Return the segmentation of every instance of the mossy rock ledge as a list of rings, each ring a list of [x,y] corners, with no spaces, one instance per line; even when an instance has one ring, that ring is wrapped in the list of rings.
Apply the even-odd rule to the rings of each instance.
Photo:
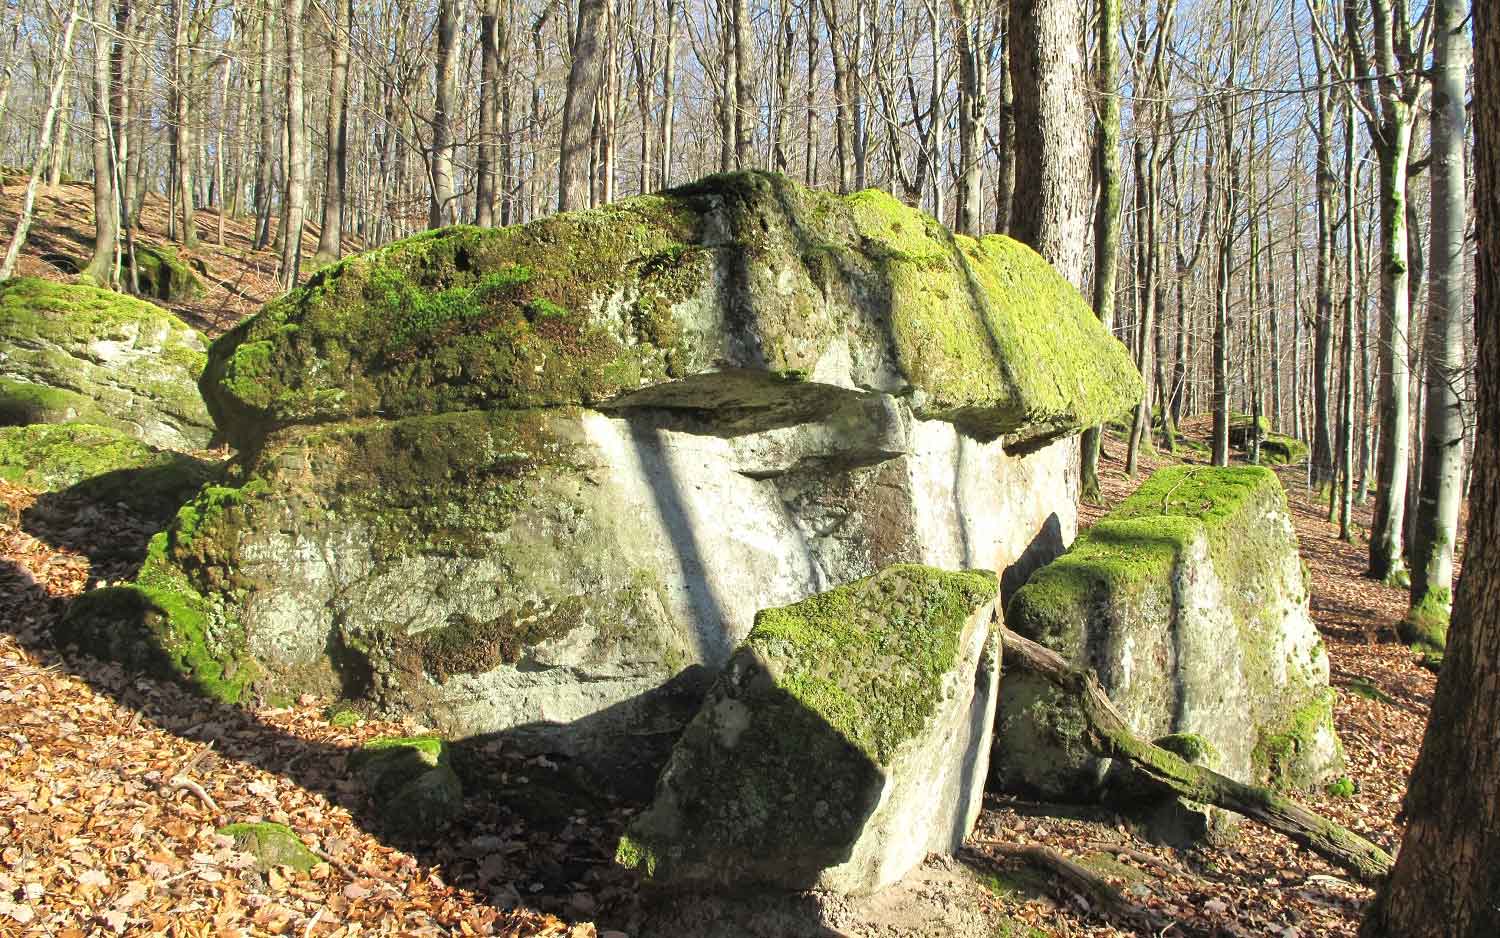
[[[213,434],[213,425],[196,385],[206,360],[207,343],[201,335],[162,309],[138,299],[86,285],[57,283],[34,278],[15,278],[0,284],[0,426],[83,421],[124,431],[154,446],[187,450],[206,448]]]
[[[713,686],[702,708],[677,742],[650,807],[635,819],[620,843],[616,858],[660,887],[735,891],[753,888],[807,889],[815,887],[848,894],[869,894],[900,880],[930,853],[951,853],[960,847],[980,809],[999,673],[992,623],[998,581],[985,571],[951,573],[920,566],[899,565],[788,607],[765,610]]]
[[[647,798],[672,743],[761,609],[789,604],[899,562],[1016,572],[1057,555],[1076,529],[1076,430],[1128,405],[1140,388],[1124,348],[1103,330],[1080,295],[1029,249],[1003,238],[963,239],[881,192],[842,197],[805,190],[778,176],[746,172],[509,229],[445,228],[340,261],[213,344],[201,386],[222,434],[242,451],[232,483],[205,491],[153,545],[132,599],[83,596],[68,615],[75,636],[138,635],[202,689],[224,699],[312,692],[352,698],[373,715],[409,717],[453,739],[488,733],[576,760],[628,794]],[[152,610],[143,626],[122,625],[121,610]]]
[[[1070,551],[1036,573],[1011,601],[1006,613],[1008,627],[1053,649],[1077,665],[1094,668],[1111,699],[1139,736],[1188,738],[1209,754],[1216,770],[1243,782],[1307,789],[1335,776],[1344,757],[1334,729],[1328,657],[1308,611],[1308,589],[1283,490],[1274,473],[1264,467],[1173,467],[1156,471],[1131,497],[1077,539]],[[1087,801],[1129,790],[1128,779],[1116,777],[1107,761],[1093,758],[1078,745],[1082,721],[1076,704],[1035,677],[1015,673],[1002,686],[992,766],[997,783],[1006,790],[1048,800]]]

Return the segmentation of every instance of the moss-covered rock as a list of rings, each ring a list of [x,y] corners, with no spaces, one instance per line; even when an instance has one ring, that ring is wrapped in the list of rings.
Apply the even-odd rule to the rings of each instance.
[[[293,830],[285,825],[271,822],[231,823],[218,829],[217,833],[221,836],[232,838],[236,849],[251,854],[258,869],[265,871],[278,867],[288,867],[303,872],[313,869],[320,861],[317,855],[305,845]]]
[[[1328,714],[1328,660],[1307,611],[1308,592],[1283,492],[1273,472],[1261,467],[1214,469],[1183,466],[1160,470],[1114,511],[1084,533],[1067,553],[1037,573],[1013,598],[1007,611],[1008,626],[1058,651],[1075,664],[1095,669],[1108,693],[1139,735],[1191,734],[1213,748],[1218,770],[1245,782],[1311,786],[1337,771],[1343,757]],[[1109,763],[1087,756],[1078,744],[1077,706],[1033,677],[1009,677],[1002,691],[994,761],[997,782],[1008,789],[1056,800],[1092,800],[1109,789]]]
[[[431,835],[442,829],[463,810],[462,786],[452,767],[448,745],[442,738],[430,735],[413,737],[384,737],[371,741],[349,756],[349,764],[359,775],[378,812],[382,824],[387,831],[402,836]]]
[[[182,303],[196,298],[202,294],[201,282],[192,268],[167,247],[146,245],[137,243],[135,249],[136,280],[140,295],[167,303]]]
[[[206,447],[212,435],[212,424],[195,385],[204,365],[206,344],[200,335],[168,313],[148,303],[110,291],[82,285],[68,285],[32,278],[15,278],[0,285],[0,420],[8,424],[81,420],[124,430],[152,445],[183,449]]]
[[[947,573],[919,566],[897,566],[786,608],[765,610],[716,683],[699,713],[678,741],[650,808],[637,818],[620,844],[617,859],[663,885],[702,885],[731,889],[754,885],[799,889],[819,886],[849,893],[869,893],[900,879],[928,853],[956,850],[978,811],[996,675],[989,629],[997,587],[994,576],[983,572]]]
[[[1267,433],[1261,443],[1260,453],[1262,461],[1268,464],[1296,465],[1306,461],[1310,452],[1308,445],[1297,438],[1274,433]]]
[[[1231,445],[1241,449],[1248,449],[1252,439],[1265,440],[1272,432],[1271,420],[1262,414],[1258,419],[1246,414],[1232,414],[1230,417],[1229,438]]]
[[[957,422],[977,437],[1034,440],[1100,421],[1138,394],[1138,381],[1123,348],[1101,329],[1081,296],[1031,250],[1003,237],[964,239],[883,193],[868,191],[844,198],[804,189],[777,175],[739,173],[589,211],[563,214],[507,230],[455,227],[427,233],[333,264],[214,344],[202,389],[224,432],[240,448],[252,448],[277,427],[372,416],[402,417],[481,408],[644,403],[631,393],[731,366],[910,396],[920,416]]]
[[[173,512],[216,473],[215,465],[180,453],[158,449],[114,429],[83,423],[63,423],[0,427],[0,477],[46,492],[58,492],[86,483],[91,499],[108,504],[123,501],[147,514],[157,514],[161,504],[172,503]]]

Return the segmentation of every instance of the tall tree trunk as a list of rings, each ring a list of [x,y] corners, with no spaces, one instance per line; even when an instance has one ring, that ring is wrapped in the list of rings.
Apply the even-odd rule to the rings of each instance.
[[[259,152],[255,186],[255,201],[257,221],[254,247],[258,250],[271,245],[271,222],[273,195],[273,170],[278,143],[275,119],[275,99],[273,77],[274,42],[274,5],[268,2],[261,10],[259,90],[259,125],[260,129]]]
[[[1035,249],[1075,286],[1082,286],[1089,217],[1089,136],[1081,37],[1083,33],[1083,5],[1073,0],[1010,0],[1011,50],[1009,64],[1014,92],[1016,147],[1016,184],[1011,235]]]
[[[348,79],[350,52],[350,32],[354,0],[333,0],[336,12],[334,20],[330,25],[330,43],[331,65],[326,133],[326,160],[319,243],[311,266],[321,266],[338,260],[342,252],[342,235],[347,173]]]
[[[851,71],[843,35],[843,19],[838,0],[820,0],[827,30],[830,52],[833,65],[833,87],[835,103],[835,131],[839,176],[839,193],[846,194],[852,190],[854,183],[854,150],[853,91],[854,76]]]
[[[286,91],[286,187],[283,202],[284,233],[282,242],[280,265],[280,286],[283,292],[289,292],[298,282],[300,275],[301,245],[305,214],[307,150],[304,126],[304,63],[303,22],[304,0],[286,0],[284,10],[287,68]]]
[[[14,276],[20,252],[26,240],[33,217],[36,195],[51,152],[54,129],[58,124],[61,99],[68,76],[68,63],[79,12],[79,0],[72,0],[55,65],[55,73],[43,119],[36,159],[22,200],[15,229],[3,260],[0,264],[0,281]]]
[[[496,202],[496,142],[498,107],[497,60],[499,56],[499,0],[482,0],[480,8],[480,24],[479,37],[481,64],[478,109],[478,140],[475,175],[476,180],[474,224],[483,227],[494,225]]]
[[[671,186],[674,151],[674,134],[676,99],[677,27],[679,0],[666,0],[665,13],[667,19],[665,32],[660,159],[661,163],[659,177],[661,187]]]
[[[1120,26],[1119,0],[1100,0],[1096,30],[1098,81],[1098,124],[1095,139],[1094,162],[1099,189],[1094,218],[1094,306],[1096,315],[1107,332],[1114,328],[1121,207],[1119,138],[1120,134],[1120,100],[1117,93],[1120,80],[1118,37]],[[1081,501],[1099,505],[1102,501],[1098,477],[1101,427],[1086,428],[1082,436],[1081,473]]]
[[[1002,68],[998,77],[999,85],[997,96],[1000,106],[997,118],[997,150],[995,231],[1000,234],[1010,233],[1015,174],[1013,103],[1012,85],[1009,68]],[[1000,15],[1005,54],[1008,59],[1011,42],[1008,7],[1001,3]],[[1118,102],[1115,107],[1118,119]]]
[[[595,104],[602,78],[600,43],[604,14],[604,0],[579,0],[578,15],[565,97],[560,145],[558,211],[566,211],[587,207],[590,200],[589,158],[591,146],[591,134]]]
[[[1353,107],[1346,105],[1345,160],[1345,274],[1344,327],[1341,370],[1342,376],[1340,405],[1338,487],[1336,516],[1339,524],[1339,538],[1345,541],[1352,541],[1351,524],[1354,464],[1354,356],[1357,277],[1355,259],[1359,224],[1355,162],[1355,136]]]
[[[974,236],[980,234],[980,220],[982,170],[980,161],[985,123],[984,109],[985,91],[981,84],[982,66],[977,20],[973,0],[951,0],[958,65],[958,85],[959,163],[956,182],[955,231]]]
[[[1495,728],[1500,722],[1500,574],[1500,8],[1491,2],[1473,4],[1476,61],[1474,98],[1478,256],[1476,262],[1475,326],[1478,354],[1478,409],[1467,552],[1454,604],[1445,661],[1437,686],[1423,744],[1410,780],[1404,810],[1408,821],[1396,865],[1370,908],[1360,934],[1364,938],[1486,938],[1500,933],[1500,776],[1500,746],[1493,745]],[[1464,18],[1461,0],[1438,0],[1441,22],[1452,23]]]
[[[429,204],[429,228],[437,228],[453,223],[458,217],[454,178],[454,153],[456,145],[453,130],[453,114],[456,104],[457,33],[461,25],[457,0],[440,0],[436,30],[435,95],[431,165],[431,198]]]
[[[103,28],[112,19],[111,0],[93,0],[94,52],[92,115],[94,183],[95,240],[92,257],[81,274],[98,286],[113,287],[116,279],[116,255],[119,236],[119,218],[110,111],[111,83],[111,46]]]
[[[732,0],[733,15],[734,89],[735,131],[734,138],[735,160],[738,169],[747,169],[754,165],[753,143],[756,111],[754,99],[754,84],[752,60],[754,55],[753,36],[747,0]]]
[[[1431,254],[1426,343],[1424,454],[1412,560],[1410,609],[1402,624],[1403,640],[1441,648],[1446,639],[1460,503],[1462,499],[1464,426],[1459,392],[1465,372],[1464,333],[1466,195],[1465,136],[1465,82],[1470,56],[1469,41],[1462,24],[1467,15],[1461,0],[1435,0],[1432,120]]]
[[[1126,475],[1133,478],[1138,469],[1141,446],[1149,444],[1153,393],[1153,335],[1156,313],[1156,271],[1158,246],[1156,234],[1156,173],[1154,150],[1142,137],[1148,132],[1140,126],[1135,144],[1136,208],[1136,260],[1135,281],[1137,317],[1136,365],[1143,382],[1142,396],[1136,403],[1127,449]]]
[[[196,247],[198,240],[193,182],[193,140],[189,90],[192,80],[192,54],[188,39],[189,0],[175,0],[172,64],[173,140],[176,171],[176,197],[180,208],[182,225],[179,239],[187,248]]]
[[[1316,175],[1317,241],[1315,303],[1313,329],[1312,386],[1314,395],[1311,465],[1311,480],[1315,488],[1330,484],[1334,471],[1334,447],[1331,389],[1333,385],[1333,243],[1335,179],[1332,160],[1333,108],[1332,69],[1321,43],[1313,43],[1312,48],[1317,69],[1316,114]],[[1314,5],[1314,15],[1321,18],[1326,10],[1321,0]]]

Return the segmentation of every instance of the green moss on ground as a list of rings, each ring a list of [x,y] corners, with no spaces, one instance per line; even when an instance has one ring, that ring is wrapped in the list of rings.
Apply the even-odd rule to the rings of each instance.
[[[427,735],[410,737],[384,737],[373,740],[349,755],[349,767],[357,772],[375,804],[383,826],[393,833],[404,836],[432,835],[461,812],[463,804],[462,785],[453,769],[448,743],[440,737]]]
[[[1398,634],[1402,641],[1416,650],[1440,656],[1445,651],[1451,608],[1451,592],[1445,589],[1432,589],[1410,606],[1398,626]]]
[[[251,823],[233,823],[217,829],[219,835],[234,839],[236,849],[254,855],[257,869],[265,871],[278,867],[290,867],[302,872],[310,871],[321,861],[301,840],[293,830],[285,825],[271,822],[255,822]]]

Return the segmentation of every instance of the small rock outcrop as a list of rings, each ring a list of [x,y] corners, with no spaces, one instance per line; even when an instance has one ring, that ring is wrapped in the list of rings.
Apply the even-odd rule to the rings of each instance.
[[[235,848],[252,856],[258,869],[266,871],[279,867],[289,867],[304,873],[314,868],[321,860],[305,845],[294,831],[285,825],[271,822],[242,822],[225,825],[216,832],[219,836],[232,839]]]
[[[388,715],[408,715],[452,738],[492,733],[578,760],[615,785],[646,798],[674,739],[760,609],[785,605],[899,563],[1004,571],[1055,557],[1075,530],[1077,430],[1121,409],[1140,389],[1131,363],[1075,290],[1031,250],[1004,237],[962,238],[884,194],[824,195],[764,173],[744,173],[509,229],[447,228],[335,263],[215,343],[201,384],[211,413],[241,456],[234,484],[209,489],[155,542],[136,586],[86,595],[69,611],[69,635],[129,647],[218,697],[313,692],[353,697]]]
[[[398,835],[415,836],[430,834],[440,829],[461,812],[463,804],[462,785],[451,764],[450,752],[446,741],[436,736],[386,737],[373,740],[349,756],[349,764],[358,774],[375,806],[385,829]]]
[[[1308,612],[1308,590],[1283,490],[1274,473],[1264,468],[1174,467],[1158,471],[1114,511],[1084,533],[1067,553],[1041,570],[1015,595],[1006,611],[1007,627],[1056,651],[1075,665],[1094,668],[1112,701],[1140,737],[1174,736],[1173,744],[1223,774],[1246,783],[1307,787],[1333,776],[1342,764],[1342,751],[1333,727],[1328,658]],[[1080,723],[1076,706],[1037,676],[1011,673],[1002,687],[993,763],[995,779],[1004,789],[1050,800],[1096,800],[1115,783],[1109,763],[1092,757],[1077,744]]]
[[[864,895],[899,881],[931,852],[950,853],[961,845],[980,809],[999,672],[991,628],[998,582],[987,572],[948,573],[920,566],[896,566],[785,608],[763,611],[674,748],[650,807],[631,824],[616,857],[660,885],[733,889],[767,887],[798,890],[816,887]]]
[[[191,450],[208,446],[214,427],[195,384],[204,367],[206,343],[200,335],[167,312],[141,300],[89,286],[61,284],[33,278],[15,278],[0,285],[0,425],[82,421],[122,430],[154,446]]]

